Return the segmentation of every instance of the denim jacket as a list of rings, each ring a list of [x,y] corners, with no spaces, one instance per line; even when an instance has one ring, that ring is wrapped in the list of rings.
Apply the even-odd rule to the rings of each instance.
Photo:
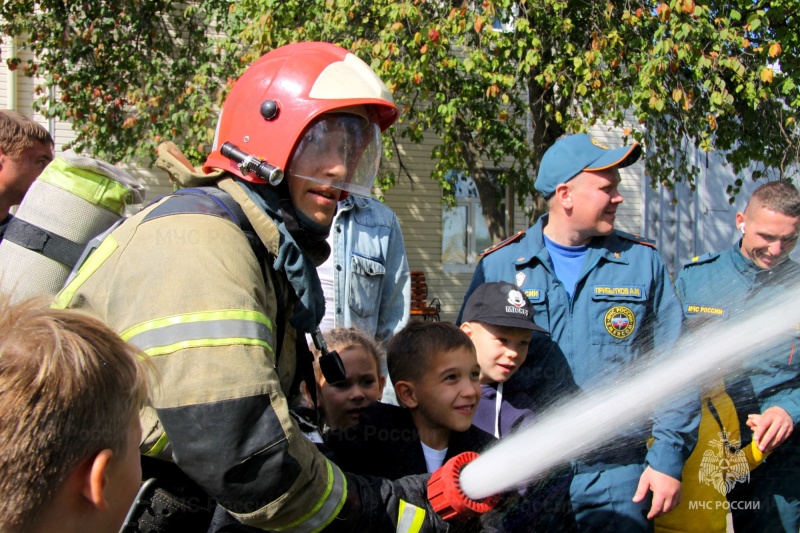
[[[403,237],[397,218],[391,209],[374,199],[350,196],[340,203],[332,225],[332,252],[334,280],[334,327],[354,327],[385,341],[408,322],[410,305],[410,278]]]

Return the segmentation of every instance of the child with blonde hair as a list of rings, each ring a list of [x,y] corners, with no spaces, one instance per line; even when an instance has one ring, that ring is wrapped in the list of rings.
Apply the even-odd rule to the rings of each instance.
[[[145,375],[137,358],[138,351],[100,321],[78,311],[51,309],[41,301],[27,299],[11,306],[4,296],[0,301],[0,473],[0,532],[118,532],[141,483],[139,410],[146,395]]]

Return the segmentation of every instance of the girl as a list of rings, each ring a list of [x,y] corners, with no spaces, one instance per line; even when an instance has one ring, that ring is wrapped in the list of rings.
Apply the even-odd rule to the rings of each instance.
[[[381,399],[386,377],[381,372],[381,354],[376,342],[354,328],[336,328],[327,332],[323,335],[329,350],[338,352],[346,370],[346,379],[332,383],[327,383],[318,365],[319,352],[313,350],[315,357],[314,367],[318,390],[317,406],[323,415],[327,428],[344,429],[358,424],[361,411],[369,405]]]

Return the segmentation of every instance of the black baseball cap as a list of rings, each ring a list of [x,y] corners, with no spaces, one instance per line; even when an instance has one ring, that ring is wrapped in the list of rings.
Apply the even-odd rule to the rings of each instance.
[[[467,300],[462,317],[462,322],[477,321],[492,325],[525,329],[547,333],[546,330],[534,323],[532,306],[518,286],[507,282],[487,282],[478,286]]]

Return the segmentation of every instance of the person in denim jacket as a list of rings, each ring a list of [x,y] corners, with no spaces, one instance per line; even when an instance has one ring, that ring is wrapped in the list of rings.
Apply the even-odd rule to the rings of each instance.
[[[392,210],[374,198],[350,196],[340,201],[328,239],[332,252],[326,262],[317,268],[326,301],[325,315],[320,325],[323,332],[336,328],[354,327],[384,344],[408,323],[410,307],[410,277],[402,233],[396,216]],[[393,404],[397,403],[392,383],[387,379],[382,402]],[[387,376],[388,370],[383,362],[382,373]]]
[[[320,328],[324,331],[341,327],[354,327],[384,343],[408,322],[410,307],[410,278],[403,237],[397,218],[390,208],[375,199],[350,196],[339,203],[339,208],[334,219],[329,240],[332,252],[327,262],[318,268],[326,300],[326,313]]]

